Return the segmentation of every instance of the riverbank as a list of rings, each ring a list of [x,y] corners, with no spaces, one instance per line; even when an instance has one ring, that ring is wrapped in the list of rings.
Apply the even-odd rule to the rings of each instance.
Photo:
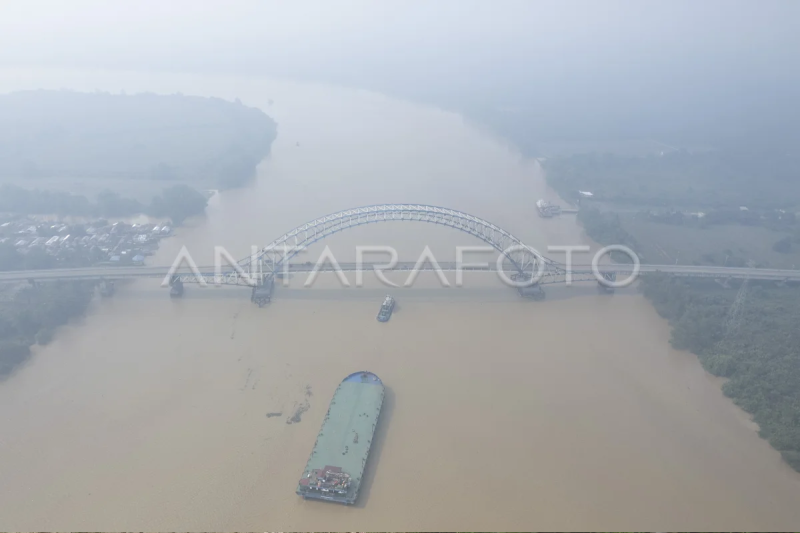
[[[172,227],[166,223],[137,223],[113,222],[106,219],[85,219],[63,222],[50,217],[24,216],[0,216],[0,270],[39,270],[53,268],[69,268],[102,265],[140,265],[157,250],[161,240],[174,234]]]
[[[760,428],[759,435],[770,443],[793,469],[800,471],[800,394],[796,386],[800,379],[800,339],[796,325],[800,322],[800,287],[752,281],[733,283],[727,288],[712,280],[686,280],[655,275],[641,278],[641,287],[644,295],[671,327],[670,342],[674,348],[693,352],[708,373],[729,379],[722,387],[723,393],[749,414]],[[800,231],[793,208],[787,204],[786,209],[764,206],[787,201],[782,198],[763,199],[753,207],[700,204],[693,217],[666,207],[661,214],[651,211],[615,211],[621,193],[632,184],[623,180],[623,187],[606,175],[609,158],[617,171],[625,167],[620,157],[568,156],[561,160],[549,161],[548,182],[563,195],[570,196],[578,190],[593,190],[593,199],[583,199],[578,219],[588,236],[602,245],[622,244],[634,250],[642,262],[674,262],[683,264],[796,268],[800,263],[800,251],[791,245]],[[666,200],[658,195],[666,189],[675,190],[676,184],[670,182],[661,187],[645,176],[634,194],[644,194],[647,206]],[[646,164],[637,159],[630,162],[638,171],[663,169],[664,164]],[[781,252],[769,244],[778,238],[789,244]],[[710,184],[694,181],[695,187],[702,189]],[[681,155],[685,163],[691,164],[691,156]],[[630,261],[622,254],[611,259]],[[623,206],[630,208],[632,200],[627,199]],[[709,164],[706,154],[701,161]]]
[[[104,219],[90,220],[69,224],[50,220],[46,217],[12,217],[0,225],[0,270],[40,270],[98,265],[112,266],[141,265],[156,252],[162,239],[174,235],[168,225],[112,223]],[[57,281],[31,284],[26,282],[0,285],[0,378],[6,377],[28,360],[33,345],[47,345],[52,341],[58,328],[77,318],[84,316],[94,296],[97,282]]]
[[[598,242],[633,245],[643,260],[655,263],[668,263],[743,266],[749,263],[763,267],[791,269],[800,268],[800,186],[794,178],[796,158],[793,154],[701,151],[694,154],[681,149],[644,157],[629,157],[607,154],[575,154],[546,160],[542,163],[549,183],[561,196],[569,200],[579,198],[583,212],[579,215],[588,234]],[[576,191],[591,191],[592,197],[583,197]]]
[[[713,375],[729,379],[722,387],[724,394],[751,415],[760,428],[759,434],[781,453],[784,460],[796,470],[800,471],[800,391],[797,386],[800,379],[800,287],[777,287],[773,284],[750,281],[740,282],[726,291],[713,281],[684,280],[662,276],[650,276],[642,279],[643,293],[653,304],[660,315],[669,321],[672,328],[670,342],[677,349],[688,350],[697,355],[704,368]]]
[[[0,127],[0,143],[15,147],[0,165],[0,270],[36,270],[97,265],[140,265],[157,251],[160,239],[172,235],[172,226],[203,212],[217,188],[240,187],[255,176],[255,166],[268,155],[276,133],[276,123],[260,110],[222,99],[148,94],[134,95],[36,90],[0,95],[0,111],[14,128]],[[94,294],[95,284],[80,282],[4,286],[0,303],[0,376],[7,375],[29,358],[31,345],[47,345],[53,338],[56,328],[84,314]],[[108,218],[132,217],[143,214],[163,220],[158,223],[109,222]],[[202,193],[187,183],[211,188]]]
[[[53,339],[56,329],[73,319],[84,315],[94,295],[95,282],[75,282],[5,285],[0,288],[0,380],[6,377],[27,360],[31,354],[31,346],[36,344],[44,346],[50,343]]]

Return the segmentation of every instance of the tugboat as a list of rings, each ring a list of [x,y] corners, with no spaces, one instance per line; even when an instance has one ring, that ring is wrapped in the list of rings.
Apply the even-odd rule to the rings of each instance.
[[[382,304],[376,319],[381,322],[386,322],[390,319],[395,305],[395,301],[393,297],[389,295],[387,295]]]

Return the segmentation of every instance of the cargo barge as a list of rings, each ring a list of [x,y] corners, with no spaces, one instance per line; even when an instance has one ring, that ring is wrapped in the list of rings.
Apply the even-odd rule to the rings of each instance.
[[[297,488],[296,493],[306,499],[315,499],[347,504],[355,504],[383,402],[385,389],[382,381],[374,373],[362,371],[349,375],[339,385],[333,397],[311,454]]]

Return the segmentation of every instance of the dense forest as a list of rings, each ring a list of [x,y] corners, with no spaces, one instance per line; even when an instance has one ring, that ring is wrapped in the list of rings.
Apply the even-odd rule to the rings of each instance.
[[[673,328],[671,342],[675,348],[689,350],[696,354],[707,371],[715,375],[729,378],[722,390],[738,405],[753,415],[754,421],[759,424],[761,436],[769,441],[792,467],[800,471],[800,339],[800,288],[753,282],[740,291],[743,297],[738,317],[732,315],[734,291],[721,291],[717,283],[705,281],[687,281],[663,275],[643,277],[642,283],[645,296],[652,301],[660,315],[669,320]]]
[[[275,123],[259,110],[222,100],[180,96],[85,94],[63,91],[34,91],[0,95],[0,181],[0,212],[23,215],[48,214],[93,217],[123,217],[144,213],[180,224],[188,217],[203,213],[209,198],[195,188],[226,188],[239,186],[254,177],[256,165],[268,154],[276,131]],[[8,374],[29,356],[31,345],[49,343],[56,327],[85,312],[92,298],[94,285],[82,281],[0,287],[0,376]],[[38,247],[21,254],[10,241],[0,244],[0,270],[53,268],[57,258]],[[111,180],[163,181],[163,190],[148,203],[114,192]],[[100,193],[93,199],[69,191],[69,186],[43,191],[40,180],[67,182],[71,177],[98,181]],[[101,258],[66,252],[59,257],[60,266],[78,266]],[[154,187],[150,183],[142,189],[149,191]]]
[[[30,286],[7,288],[0,295],[0,377],[7,375],[17,366],[26,360],[30,354],[30,347],[34,344],[46,344],[51,341],[55,328],[67,323],[71,318],[83,315],[90,303],[93,295],[94,285],[90,282],[57,282]]]
[[[578,218],[591,238],[603,244],[625,244],[637,251],[643,261],[654,263],[706,264],[732,266],[753,265],[776,268],[798,268],[800,264],[800,180],[796,179],[800,161],[794,152],[740,152],[708,151],[693,153],[676,149],[661,155],[629,156],[591,153],[552,158],[543,162],[548,183],[564,198],[580,205]],[[592,196],[581,195],[578,191],[591,191]]]
[[[622,226],[619,215],[609,212],[605,212],[589,207],[579,211],[577,218],[590,238],[598,243],[607,244],[620,244],[626,246],[634,251],[643,263],[646,259],[637,241]],[[623,253],[614,251],[609,254],[612,259],[619,262],[630,262],[631,258]]]
[[[96,201],[92,202],[84,196],[58,191],[27,190],[13,185],[0,185],[0,212],[16,214],[48,214],[82,216],[122,217],[140,214],[146,214],[158,217],[167,217],[175,224],[181,224],[187,217],[203,213],[207,204],[207,196],[185,184],[176,184],[164,189],[161,195],[155,196],[150,204],[146,205],[134,199],[125,198],[110,190],[105,190],[99,194]]]
[[[14,245],[10,242],[0,243],[0,271],[25,270],[41,270],[53,268],[57,267],[57,259],[42,249],[37,247],[24,254],[20,253]],[[80,258],[76,257],[74,261],[67,261],[62,265],[65,267],[75,267],[90,266],[91,263],[87,263]]]
[[[254,177],[257,164],[268,154],[276,133],[276,123],[260,110],[220,99],[179,95],[84,93],[65,91],[25,91],[0,96],[0,180],[29,183],[34,186],[37,179],[48,178],[144,179],[187,183],[204,188],[229,188],[239,186]]]
[[[624,244],[635,250],[643,262],[680,260],[681,264],[710,264],[739,267],[747,265],[766,266],[775,256],[788,256],[800,249],[800,230],[796,215],[800,193],[800,182],[788,164],[789,156],[771,161],[743,157],[726,160],[717,153],[689,154],[678,152],[660,157],[576,156],[547,161],[548,180],[563,196],[577,198],[576,190],[590,190],[595,197],[581,200],[578,218],[589,237],[601,244]],[[646,297],[672,326],[671,343],[676,348],[694,352],[708,372],[728,379],[722,391],[751,415],[765,437],[794,469],[800,470],[800,320],[800,287],[750,281],[743,287],[724,288],[714,281],[681,279],[664,275],[642,275],[641,287]],[[681,210],[690,206],[704,213],[700,217]],[[738,293],[741,305],[733,306]]]
[[[800,181],[796,170],[800,167],[800,156],[795,152],[748,153],[715,151],[691,153],[681,149],[659,155],[632,157],[608,154],[581,154],[545,160],[543,164],[549,183],[565,198],[572,198],[579,189],[593,192],[595,201],[639,208],[650,207],[666,207],[731,210],[733,215],[752,218],[753,214],[739,214],[739,207],[770,210],[778,209],[793,210],[800,208]]]

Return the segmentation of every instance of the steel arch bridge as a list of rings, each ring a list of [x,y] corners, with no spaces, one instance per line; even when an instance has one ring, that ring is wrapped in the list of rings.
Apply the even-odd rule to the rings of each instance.
[[[373,223],[402,221],[431,223],[452,228],[473,236],[488,244],[503,255],[503,262],[515,276],[529,279],[539,272],[546,274],[562,274],[566,271],[562,265],[545,257],[509,232],[482,218],[449,208],[419,204],[381,204],[348,209],[326,215],[305,223],[282,235],[263,248],[254,256],[243,259],[237,263],[243,271],[258,272],[259,277],[265,282],[271,281],[293,257],[309,246],[339,232],[355,227]]]

